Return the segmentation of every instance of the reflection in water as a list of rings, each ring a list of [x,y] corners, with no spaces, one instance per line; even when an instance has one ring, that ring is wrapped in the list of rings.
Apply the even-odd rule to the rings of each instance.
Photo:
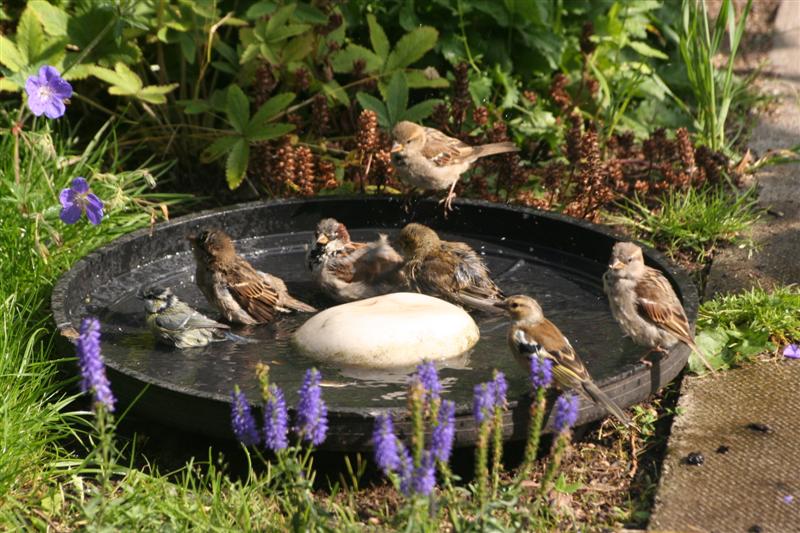
[[[140,266],[90,295],[90,310],[100,317],[103,327],[103,354],[108,362],[121,371],[131,371],[159,382],[187,388],[200,395],[226,398],[237,383],[253,401],[259,396],[254,367],[259,361],[270,365],[270,379],[284,389],[289,403],[294,405],[304,370],[315,363],[294,350],[290,342],[292,333],[310,316],[301,314],[282,318],[267,326],[235,328],[233,332],[254,339],[252,343],[221,342],[200,348],[179,350],[157,344],[145,326],[141,301],[134,296],[142,284],[158,283],[172,288],[178,297],[208,316],[217,317],[193,282],[194,264],[189,252]],[[486,256],[489,267],[506,294],[525,293],[538,299],[546,314],[568,337],[597,380],[612,374],[625,364],[635,362],[642,354],[628,341],[623,339],[608,310],[600,279],[605,266],[551,250],[503,240],[502,245],[461,238]],[[527,391],[526,376],[510,357],[505,338],[508,323],[505,318],[472,313],[481,330],[481,339],[470,352],[451,360],[438,363],[446,395],[461,404],[470,404],[474,384],[490,379],[494,368],[505,372],[509,380],[511,399]],[[338,367],[325,364],[318,366],[324,378],[325,396],[331,409],[402,407],[405,402],[405,384],[413,368],[386,370]],[[309,232],[249,239],[238,244],[240,251],[257,267],[282,277],[297,297],[321,309],[334,304],[313,288],[304,267],[304,244],[310,240]],[[373,231],[353,231],[355,239],[375,239]]]

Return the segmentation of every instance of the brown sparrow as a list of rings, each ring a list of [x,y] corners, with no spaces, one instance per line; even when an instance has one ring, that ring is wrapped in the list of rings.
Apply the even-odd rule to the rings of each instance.
[[[544,317],[542,309],[536,300],[524,295],[513,295],[494,305],[508,312],[513,320],[507,336],[509,346],[518,364],[528,373],[531,369],[531,357],[551,359],[553,378],[560,387],[574,390],[584,394],[596,404],[602,407],[626,426],[630,424],[630,420],[614,401],[605,394],[593,381],[586,368],[568,340],[554,324]]]
[[[345,302],[368,298],[392,292],[402,283],[399,272],[404,260],[390,245],[386,235],[380,235],[377,241],[366,243],[352,241],[345,225],[332,218],[325,218],[318,223],[312,243],[307,255],[307,265],[314,281],[327,294],[337,301]]]
[[[487,144],[473,147],[457,139],[450,137],[435,129],[421,126],[407,121],[401,121],[395,125],[392,132],[394,143],[391,149],[392,161],[401,179],[413,187],[431,190],[444,190],[449,188],[447,197],[443,200],[446,210],[452,210],[451,202],[455,196],[454,189],[458,179],[479,158],[496,154],[518,151],[518,147],[510,142]]]
[[[395,242],[398,250],[406,261],[402,272],[409,287],[418,292],[445,299],[463,306],[497,313],[493,303],[503,298],[502,292],[491,278],[488,269],[479,255],[465,243],[442,241],[431,228],[417,223],[412,223],[405,226],[401,231]]]
[[[290,296],[284,282],[279,278],[257,270],[248,262],[236,253],[233,243],[228,235],[221,230],[208,230],[195,235],[189,236],[196,262],[196,282],[207,299],[228,321],[247,325],[266,323],[273,319],[276,313],[288,313],[294,311],[315,312],[316,309]]]
[[[679,341],[688,345],[700,358],[707,368],[713,372],[713,368],[696,345],[684,309],[669,282],[659,271],[645,265],[641,248],[630,242],[619,242],[614,245],[608,268],[603,277],[604,289],[609,301],[612,314],[626,335],[630,336],[634,342],[655,351],[664,353]]]

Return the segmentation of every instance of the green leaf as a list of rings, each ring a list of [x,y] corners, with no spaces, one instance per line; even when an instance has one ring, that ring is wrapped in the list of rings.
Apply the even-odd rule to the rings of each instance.
[[[143,88],[135,94],[135,97],[143,101],[154,104],[162,104],[166,103],[166,94],[176,89],[179,85],[177,82],[172,84],[164,85],[151,85]]]
[[[361,106],[365,109],[369,109],[376,113],[380,127],[388,128],[390,124],[387,110],[383,102],[382,102],[373,96],[363,92],[357,92],[356,98]]]
[[[244,51],[241,56],[239,60],[239,64],[244,64],[256,58],[260,51],[260,45],[257,41],[246,46]]]
[[[272,15],[267,23],[266,28],[265,35],[268,35],[277,30],[281,26],[287,23],[294,12],[296,7],[296,4],[289,4],[279,9]]]
[[[249,120],[249,102],[247,97],[239,86],[234,84],[230,86],[227,91],[226,104],[226,114],[231,125],[235,131],[243,134],[247,127]]]
[[[307,32],[289,41],[284,47],[282,53],[283,64],[302,61],[304,59],[313,51],[316,37],[313,32]]]
[[[209,104],[206,100],[196,99],[191,99],[189,100],[178,100],[176,103],[184,108],[184,113],[188,115],[192,115],[197,114],[208,112],[211,108]]]
[[[375,16],[372,14],[367,14],[367,20],[369,28],[370,40],[373,50],[382,61],[382,62],[386,60],[390,50],[390,44],[386,35],[383,29],[377,21]]]
[[[260,127],[280,113],[284,111],[295,98],[295,93],[281,93],[272,97],[265,102],[252,117],[249,122],[246,129],[246,134],[249,138],[252,130]]]
[[[424,26],[406,34],[397,42],[395,47],[388,56],[385,66],[384,71],[388,73],[398,69],[404,68],[412,64],[423,57],[426,53],[434,47],[438,38],[438,33],[436,29],[428,26]]]
[[[252,20],[258,19],[266,15],[268,15],[274,12],[276,8],[276,3],[268,0],[262,0],[255,3],[249,7],[245,13],[245,17]]]
[[[277,138],[287,134],[295,129],[295,125],[287,123],[266,123],[258,126],[254,126],[252,130],[248,130],[247,138],[248,142],[265,141]]]
[[[15,43],[4,36],[0,34],[0,63],[15,72],[22,70],[25,67],[27,63],[20,52]]]
[[[266,33],[265,38],[268,43],[273,44],[280,42],[294,36],[302,34],[311,29],[311,26],[307,24],[290,24],[277,28],[276,30]]]
[[[386,106],[389,122],[392,126],[398,122],[400,117],[406,110],[408,102],[408,89],[406,81],[405,73],[401,71],[397,71],[393,75],[387,88]]]
[[[247,168],[249,156],[249,146],[246,140],[240,138],[233,146],[228,156],[226,163],[226,177],[228,185],[231,190],[238,188],[244,178]]]
[[[449,86],[449,82],[446,78],[427,75],[425,71],[417,69],[411,69],[406,71],[407,84],[409,88],[445,88]]]
[[[298,3],[294,14],[296,19],[301,22],[313,24],[327,24],[328,20],[328,16],[319,9],[309,4],[303,3]]]
[[[406,110],[399,119],[414,122],[419,122],[428,117],[432,114],[435,107],[444,101],[440,99],[428,99],[417,104]]]
[[[379,69],[384,61],[377,55],[365,47],[355,44],[350,44],[348,47],[335,54],[332,59],[332,66],[335,72],[340,73],[348,73],[353,71],[355,61],[360,60],[365,63],[364,72],[370,73]]]
[[[36,18],[31,9],[26,9],[22,14],[17,29],[16,44],[19,52],[22,56],[26,64],[32,64],[36,63],[40,52],[44,45],[45,37],[41,24]]]
[[[51,4],[43,0],[32,0],[27,4],[27,8],[30,9],[42,25],[46,33],[55,36],[65,36],[67,32],[67,27],[68,17],[67,13],[58,7]]]
[[[343,105],[349,107],[350,104],[350,100],[346,90],[342,88],[340,84],[334,79],[329,82],[322,84],[322,88],[325,93],[332,98]]]
[[[89,70],[92,75],[110,84],[109,93],[117,95],[135,95],[143,86],[141,79],[123,63],[117,63],[113,71],[104,67],[92,66]]]
[[[642,41],[630,41],[626,44],[631,48],[641,55],[648,57],[666,60],[670,58],[663,52],[654,48]]]
[[[235,135],[231,135],[218,138],[200,154],[200,159],[202,163],[211,163],[230,151],[234,144],[242,139],[242,137]]]

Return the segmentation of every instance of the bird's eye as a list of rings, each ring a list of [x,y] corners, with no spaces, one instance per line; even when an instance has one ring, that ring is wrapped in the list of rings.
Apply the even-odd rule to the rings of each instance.
[[[626,262],[630,263],[631,262],[634,260],[634,256],[631,256],[627,258]]]

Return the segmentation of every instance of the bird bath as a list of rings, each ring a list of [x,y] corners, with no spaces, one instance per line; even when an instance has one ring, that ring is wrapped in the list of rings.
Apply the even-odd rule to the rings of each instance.
[[[129,234],[86,256],[59,280],[51,296],[55,323],[65,338],[73,337],[82,317],[95,314],[102,322],[102,348],[113,389],[123,405],[136,399],[134,411],[175,427],[230,439],[230,393],[237,383],[255,405],[260,391],[254,369],[257,362],[269,363],[271,380],[283,387],[289,405],[295,405],[304,370],[315,364],[323,374],[323,394],[329,408],[330,431],[322,448],[346,451],[369,448],[374,416],[386,411],[395,412],[400,433],[407,429],[405,385],[413,368],[369,369],[314,362],[296,351],[291,340],[294,331],[310,316],[299,314],[242,332],[258,342],[246,343],[219,342],[203,348],[180,350],[158,345],[145,326],[141,302],[135,292],[144,284],[170,285],[179,297],[208,316],[217,317],[193,282],[194,264],[185,235],[205,228],[222,227],[235,239],[238,250],[258,268],[282,277],[293,295],[321,309],[335,305],[313,286],[303,260],[317,221],[333,216],[347,225],[354,240],[375,240],[379,231],[393,236],[405,224],[414,220],[434,227],[444,239],[465,241],[482,253],[496,281],[506,294],[524,293],[537,297],[548,317],[559,326],[582,357],[596,381],[622,408],[643,400],[673,379],[685,364],[689,349],[681,345],[649,368],[638,361],[645,352],[624,338],[610,315],[600,280],[616,238],[605,228],[552,213],[477,201],[457,201],[455,211],[445,220],[436,201],[420,200],[407,210],[401,199],[380,197],[327,197],[252,203],[190,215]],[[529,405],[527,377],[510,357],[505,339],[508,322],[504,317],[472,312],[482,336],[473,349],[457,358],[437,362],[446,397],[456,401],[456,445],[470,445],[477,436],[472,414],[473,385],[489,380],[495,368],[504,372],[509,380],[509,409],[504,421],[505,439],[525,439]],[[676,289],[693,324],[697,308],[697,291],[687,277],[654,251],[645,249],[647,263],[663,271]],[[578,424],[605,416],[601,410],[582,398]]]

